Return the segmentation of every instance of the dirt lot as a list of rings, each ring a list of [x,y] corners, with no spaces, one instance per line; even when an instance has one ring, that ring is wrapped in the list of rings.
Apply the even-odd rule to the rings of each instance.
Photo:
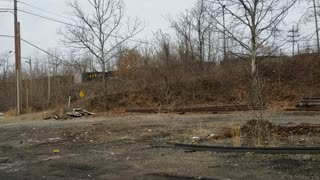
[[[65,121],[59,121],[53,120],[43,121],[37,116],[24,116],[19,119],[0,119],[0,179],[99,179],[273,179],[320,179],[320,155],[278,155],[244,154],[221,154],[209,152],[189,152],[169,147],[168,142],[179,142],[190,143],[195,136],[199,137],[209,134],[217,133],[227,126],[242,124],[253,117],[251,113],[224,114],[223,115],[215,114],[159,115],[148,115],[130,114],[115,116],[103,116],[87,119],[76,119]],[[277,124],[319,123],[319,114],[292,114],[268,113],[267,118]],[[282,140],[283,145],[294,146],[315,146],[320,145],[320,135],[309,135],[295,137],[293,136]]]

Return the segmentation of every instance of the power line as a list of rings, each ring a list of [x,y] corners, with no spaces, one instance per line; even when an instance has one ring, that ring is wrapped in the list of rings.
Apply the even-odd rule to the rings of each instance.
[[[296,55],[295,54],[295,43],[299,42],[298,41],[296,38],[300,36],[298,33],[299,31],[298,27],[296,30],[294,25],[292,29],[293,30],[291,30],[288,32],[292,34],[287,36],[290,38],[293,38],[289,41],[292,42],[293,45],[292,46],[293,49],[292,56]]]
[[[57,19],[46,16],[40,14],[27,11],[20,9],[18,9],[18,11],[23,13],[38,17],[44,19],[58,23],[78,28],[89,30],[91,31],[91,30],[80,26],[69,23],[64,21],[58,20]],[[139,43],[152,45],[156,45],[160,43],[154,42],[149,42],[141,40],[131,38],[127,40],[129,41]],[[109,35],[112,37],[116,38],[123,39],[123,37],[115,35]],[[12,10],[14,9],[6,8],[0,8],[0,10]],[[72,20],[71,18],[70,20]]]
[[[64,60],[54,55],[47,51],[32,43],[22,38],[21,39],[22,41],[39,50],[50,56],[51,56],[60,61],[66,65],[68,65],[66,62],[66,60]],[[0,37],[14,38],[14,36],[10,35],[0,35]],[[70,64],[69,66],[71,66]]]
[[[41,15],[36,13],[30,12],[23,10],[19,9],[18,11],[23,13],[38,17],[58,23],[63,24],[65,25],[74,27],[83,29],[85,28],[77,25],[76,25],[63,21],[59,20],[46,16]],[[153,43],[149,42],[135,39],[130,38],[132,39],[128,39],[128,41],[129,41],[145,44],[155,45],[158,43],[152,42]],[[115,35],[109,35],[115,38],[119,38],[123,39],[123,37]],[[85,30],[89,30],[91,29],[87,29]]]
[[[20,1],[18,1],[19,3],[24,5],[27,6],[31,7],[32,8],[37,9],[44,12],[57,16],[70,20],[74,21],[73,20],[73,19],[70,18],[54,12],[40,8],[24,2]]]

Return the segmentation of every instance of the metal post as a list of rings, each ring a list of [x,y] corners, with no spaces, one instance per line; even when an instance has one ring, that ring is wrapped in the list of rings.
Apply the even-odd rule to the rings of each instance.
[[[70,109],[71,103],[71,96],[69,96],[68,103],[68,109]]]
[[[317,1],[313,0],[314,8],[315,22],[316,29],[317,43],[318,53],[320,53],[320,42],[319,35],[318,20],[317,15],[316,2]]]

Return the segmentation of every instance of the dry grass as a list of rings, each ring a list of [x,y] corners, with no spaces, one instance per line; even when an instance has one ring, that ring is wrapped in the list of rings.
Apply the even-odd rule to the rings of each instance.
[[[239,125],[234,125],[236,126],[232,126],[231,129],[232,143],[234,147],[241,147],[242,143],[241,142],[241,126]]]
[[[15,117],[16,115],[16,109],[11,109],[4,113],[6,116],[7,117]]]

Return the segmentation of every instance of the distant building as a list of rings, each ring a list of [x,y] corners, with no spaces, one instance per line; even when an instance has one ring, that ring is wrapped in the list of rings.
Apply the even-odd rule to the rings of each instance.
[[[87,72],[85,73],[78,73],[74,76],[75,82],[76,84],[92,82],[98,82],[103,80],[103,74],[105,73],[99,72]],[[106,78],[110,79],[115,77],[115,72],[113,71],[109,71],[111,72],[106,72]]]

